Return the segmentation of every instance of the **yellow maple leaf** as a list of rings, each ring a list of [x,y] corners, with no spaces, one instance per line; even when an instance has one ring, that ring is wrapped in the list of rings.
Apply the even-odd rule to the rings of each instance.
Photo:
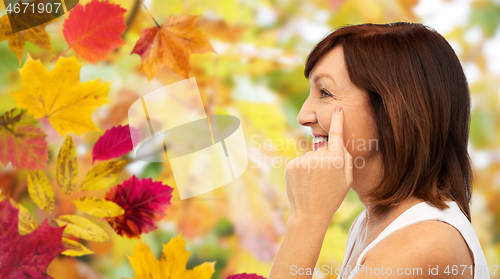
[[[107,96],[111,82],[105,82],[99,79],[94,80],[82,83],[80,81],[80,74],[81,64],[79,64],[75,57],[67,58],[62,57],[58,59],[56,64],[52,71],[48,71],[39,60],[33,60],[29,56],[24,66],[20,71],[23,87],[18,92],[10,92],[15,102],[17,107],[24,108],[36,118],[47,118],[57,132],[64,137],[69,133],[80,135],[88,131],[99,130],[94,123],[91,117],[93,111],[98,107],[109,102]]]
[[[164,66],[166,66],[181,76],[188,78],[190,69],[189,62],[189,55],[195,53],[203,53],[211,51],[215,52],[209,42],[208,37],[195,28],[196,20],[202,15],[182,15],[180,16],[170,16],[161,26],[144,29],[141,37],[136,44],[132,52],[141,56],[142,60],[140,71],[146,74],[150,82],[155,77]]]
[[[206,262],[197,266],[192,270],[186,270],[186,264],[191,253],[187,251],[185,247],[186,243],[183,239],[181,234],[171,239],[168,243],[163,245],[163,251],[159,262],[152,253],[148,246],[139,241],[134,249],[134,254],[128,257],[136,274],[135,279],[161,279],[165,278],[176,279],[209,279],[213,276],[215,262]]]
[[[10,48],[14,53],[18,59],[20,66],[22,58],[26,41],[28,41],[34,44],[40,48],[45,49],[52,52],[50,37],[45,30],[45,27],[49,22],[21,31],[14,33],[12,31],[11,25],[7,14],[0,18],[0,42],[7,40]]]

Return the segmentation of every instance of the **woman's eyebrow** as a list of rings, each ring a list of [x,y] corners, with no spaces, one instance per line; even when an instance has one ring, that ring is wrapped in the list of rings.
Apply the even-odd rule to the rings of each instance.
[[[335,85],[335,81],[332,76],[328,73],[322,73],[315,75],[313,79],[313,83],[316,84],[319,79],[324,77],[329,78]]]

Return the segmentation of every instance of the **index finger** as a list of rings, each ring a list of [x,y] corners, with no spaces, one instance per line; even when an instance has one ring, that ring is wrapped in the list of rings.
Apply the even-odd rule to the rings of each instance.
[[[332,114],[329,131],[328,138],[328,150],[331,151],[340,150],[342,153],[343,149],[343,112],[340,106],[336,105]]]

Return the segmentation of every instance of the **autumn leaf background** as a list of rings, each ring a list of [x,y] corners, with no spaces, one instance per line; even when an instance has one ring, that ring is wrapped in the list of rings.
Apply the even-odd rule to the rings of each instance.
[[[471,207],[473,224],[489,265],[500,264],[500,3],[493,1],[422,0],[291,0],[287,1],[211,0],[142,0],[98,1],[83,0],[71,12],[30,32],[8,33],[5,7],[0,3],[0,189],[4,207],[11,201],[10,215],[0,213],[0,221],[14,222],[17,213],[19,238],[10,233],[12,239],[21,239],[52,227],[65,226],[61,243],[54,244],[52,253],[59,253],[61,244],[67,249],[58,256],[46,254],[52,260],[46,273],[53,278],[133,278],[142,274],[160,274],[161,254],[177,252],[180,258],[169,272],[199,278],[256,278],[267,277],[284,233],[288,210],[284,177],[285,162],[312,149],[311,136],[296,122],[296,116],[309,91],[309,81],[303,77],[304,60],[312,47],[332,29],[343,25],[368,22],[383,23],[397,21],[422,22],[434,28],[447,38],[461,60],[470,85],[472,98],[472,118],[470,134],[470,153],[475,173],[474,189]],[[230,114],[240,118],[249,154],[249,168],[240,178],[211,192],[185,200],[180,200],[169,163],[149,163],[136,160],[131,145],[122,134],[128,127],[128,107],[142,96],[164,86],[194,76],[208,114]],[[351,191],[332,221],[317,265],[341,266],[349,227],[363,207]],[[133,192],[135,198],[153,201],[150,206],[126,207],[136,203],[119,195]],[[94,21],[85,29],[79,25],[91,16]],[[171,43],[177,56],[165,49],[165,42]],[[178,39],[176,35],[189,36],[189,45]],[[150,259],[147,265],[140,260]]]

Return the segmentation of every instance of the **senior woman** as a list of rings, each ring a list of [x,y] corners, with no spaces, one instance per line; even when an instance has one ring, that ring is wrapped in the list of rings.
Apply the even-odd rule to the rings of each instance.
[[[343,27],[331,33],[315,46],[307,59],[304,72],[311,84],[310,92],[298,116],[299,124],[310,127],[314,140],[314,150],[291,161],[286,168],[286,187],[290,205],[290,211],[286,231],[269,278],[311,278],[313,274],[332,275],[333,268],[315,267],[329,223],[341,204],[349,189],[353,190],[365,207],[353,223],[349,232],[342,268],[334,271],[339,278],[438,278],[447,277],[472,279],[489,278],[485,257],[471,224],[470,209],[472,170],[467,149],[470,117],[470,97],[467,82],[460,63],[452,48],[442,36],[424,25],[411,23],[366,24]],[[353,141],[345,145],[346,137]]]

